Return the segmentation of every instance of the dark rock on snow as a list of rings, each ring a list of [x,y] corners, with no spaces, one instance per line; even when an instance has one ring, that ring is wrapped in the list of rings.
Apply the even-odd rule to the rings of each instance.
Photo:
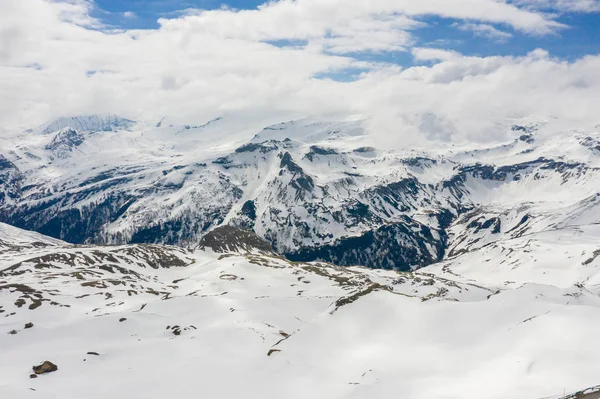
[[[33,369],[34,373],[38,375],[57,371],[58,369],[57,365],[49,361],[44,361],[43,363],[37,366],[33,366]]]

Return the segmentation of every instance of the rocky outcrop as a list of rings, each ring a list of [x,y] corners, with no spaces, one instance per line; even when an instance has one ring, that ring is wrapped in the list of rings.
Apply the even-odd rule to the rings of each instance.
[[[216,228],[204,236],[199,243],[199,247],[204,249],[208,248],[218,253],[233,252],[248,252],[259,251],[268,253],[273,252],[272,246],[265,240],[261,238],[252,231],[244,230],[231,226],[226,225]]]
[[[53,363],[49,361],[45,361],[41,364],[36,366],[33,366],[33,370],[36,375],[38,375],[57,371],[58,370],[58,366]]]

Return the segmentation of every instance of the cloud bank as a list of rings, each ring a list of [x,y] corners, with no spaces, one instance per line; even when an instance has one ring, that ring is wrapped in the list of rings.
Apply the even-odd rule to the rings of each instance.
[[[571,62],[555,59],[542,49],[520,57],[473,57],[441,49],[418,47],[418,29],[424,29],[426,17],[453,18],[455,27],[494,40],[509,40],[513,32],[530,35],[552,35],[567,27],[552,19],[562,11],[592,12],[598,1],[532,0],[505,2],[494,0],[415,1],[407,0],[359,0],[355,1],[289,0],[267,3],[254,10],[188,10],[177,18],[160,20],[159,30],[117,30],[90,16],[95,5],[91,1],[2,0],[0,8],[0,127],[35,126],[58,116],[88,113],[116,113],[134,119],[157,120],[166,114],[183,121],[202,121],[221,115],[250,115],[258,120],[288,119],[310,115],[339,118],[354,117],[368,118],[371,130],[385,137],[486,140],[499,137],[503,120],[534,115],[567,121],[575,127],[600,124],[595,105],[600,103],[600,56],[590,56]],[[408,51],[418,65],[404,69],[391,63],[368,61],[360,54]],[[360,71],[350,82],[324,78],[349,71]]]

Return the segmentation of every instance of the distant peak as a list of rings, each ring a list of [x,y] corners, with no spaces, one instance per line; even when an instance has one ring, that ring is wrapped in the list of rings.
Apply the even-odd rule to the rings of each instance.
[[[348,137],[361,136],[365,134],[362,120],[350,121],[333,121],[312,117],[290,121],[268,126],[263,129],[253,137],[252,142],[257,143],[273,140],[279,141],[284,138],[298,142],[315,142],[343,137]]]
[[[204,128],[217,122],[223,120],[223,117],[216,117],[200,124],[196,123],[189,123],[189,121],[182,120],[178,118],[167,115],[164,115],[160,120],[153,124],[155,128],[168,127],[179,127],[183,126],[187,130]]]
[[[65,128],[70,128],[82,131],[98,132],[101,131],[110,131],[127,130],[137,122],[112,114],[101,114],[97,115],[84,115],[65,117],[61,117],[41,127],[41,134],[49,134]]]

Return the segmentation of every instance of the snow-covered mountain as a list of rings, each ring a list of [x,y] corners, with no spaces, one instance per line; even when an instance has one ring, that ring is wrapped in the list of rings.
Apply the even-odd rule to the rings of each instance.
[[[7,334],[0,342],[1,397],[120,398],[196,397],[305,398],[401,398],[493,399],[592,398],[599,393],[596,338],[600,327],[600,131],[557,130],[541,122],[508,122],[506,142],[483,145],[441,144],[402,150],[383,149],[359,122],[326,122],[307,119],[256,129],[222,117],[203,124],[178,125],[165,118],[158,123],[115,124],[109,129],[58,122],[41,131],[19,132],[0,138],[0,220],[11,224],[0,223],[0,328]],[[29,379],[30,367],[47,360],[58,365],[58,372]]]
[[[596,334],[600,331],[600,301],[595,260],[584,266],[590,278],[587,282],[572,284],[562,278],[563,259],[556,259],[554,270],[547,269],[547,283],[529,284],[523,273],[514,275],[512,283],[473,282],[483,268],[492,276],[496,266],[480,262],[454,276],[455,267],[428,267],[412,273],[356,267],[342,267],[320,262],[291,262],[272,252],[263,240],[249,232],[229,227],[218,228],[203,237],[201,250],[192,251],[161,245],[76,246],[0,224],[3,251],[0,255],[0,367],[0,397],[21,398],[191,398],[198,396],[232,398],[372,398],[525,399],[560,398],[564,392],[581,392],[567,397],[593,399],[582,391],[598,383]],[[48,360],[59,366],[56,372],[30,379],[31,367]],[[456,265],[474,261],[468,253],[453,258]]]
[[[98,132],[103,132],[123,130],[127,129],[133,126],[136,122],[111,114],[104,115],[85,115],[69,117],[61,117],[41,127],[39,130],[41,134],[52,134],[60,130],[68,128],[79,131]]]
[[[599,131],[555,130],[552,124],[542,121],[510,122],[506,126],[508,142],[485,145],[460,145],[440,144],[423,149],[391,150],[379,147],[373,136],[366,133],[361,122],[327,122],[309,119],[276,124],[258,131],[223,117],[198,125],[179,125],[164,119],[157,123],[137,123],[114,116],[91,116],[60,119],[45,126],[42,135],[30,130],[0,139],[1,169],[0,221],[74,243],[100,244],[161,243],[195,248],[206,233],[223,224],[251,230],[269,242],[276,252],[296,261],[320,260],[345,265],[406,269],[450,260],[461,253],[488,253],[518,239],[569,236],[575,231],[586,241],[594,242],[593,219],[597,212],[596,195],[600,190],[600,135]],[[584,262],[596,248],[589,247],[585,255],[572,255]]]

